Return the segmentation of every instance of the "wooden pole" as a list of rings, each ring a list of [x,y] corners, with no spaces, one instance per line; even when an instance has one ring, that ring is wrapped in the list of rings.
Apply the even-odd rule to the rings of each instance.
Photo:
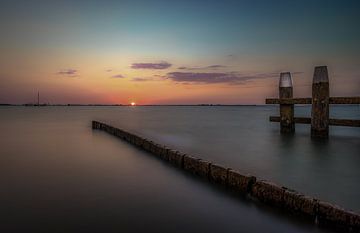
[[[294,111],[294,104],[280,104],[280,129],[281,133],[291,133],[295,132]],[[293,90],[291,74],[290,72],[284,72],[280,74],[279,89],[279,99],[290,98],[294,97],[293,96]]]
[[[311,130],[311,136],[316,137],[327,138],[329,131],[329,80],[328,75],[327,66],[319,66],[315,68],[313,79],[312,90],[312,97]]]

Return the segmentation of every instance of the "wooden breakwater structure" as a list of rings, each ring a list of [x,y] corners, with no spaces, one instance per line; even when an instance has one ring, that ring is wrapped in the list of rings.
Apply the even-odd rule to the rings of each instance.
[[[329,118],[329,104],[360,104],[360,97],[330,97],[329,84],[329,79],[327,66],[317,66],[314,71],[312,89],[312,98],[293,98],[293,88],[291,74],[290,72],[284,72],[280,74],[279,89],[279,98],[270,98],[266,99],[266,104],[280,104],[280,116],[270,116],[270,122],[280,122],[280,133],[295,133],[295,123],[306,124],[311,124],[311,136],[314,137],[327,138],[329,133],[329,125],[334,126],[341,126],[360,127],[360,120],[346,119],[333,119]],[[294,104],[312,104],[311,118],[305,117],[294,117]]]
[[[284,210],[294,214],[299,214],[321,226],[325,226],[334,227],[347,232],[360,232],[360,214],[346,210],[338,206],[308,196],[287,188],[265,180],[260,180],[249,174],[242,174],[235,170],[189,155],[185,154],[136,135],[121,129],[96,121],[92,121],[92,128],[104,131],[121,139],[141,149],[154,155],[158,158],[163,160],[179,168],[189,172],[213,183],[224,187],[230,191],[238,194]]]

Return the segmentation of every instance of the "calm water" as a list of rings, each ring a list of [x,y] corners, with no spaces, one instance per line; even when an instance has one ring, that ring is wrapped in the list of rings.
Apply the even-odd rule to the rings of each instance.
[[[180,150],[281,184],[360,212],[360,128],[332,127],[329,141],[313,141],[309,135],[309,125],[297,125],[295,137],[281,137],[277,123],[268,122],[268,115],[277,115],[277,107],[263,107],[40,107],[0,107],[0,180],[2,186],[0,190],[0,232],[34,231],[46,232],[240,232],[323,232],[307,222],[250,202],[236,198],[161,161],[105,133],[91,130],[90,125],[91,120],[101,120],[134,132]],[[360,119],[360,106],[332,107],[331,116],[336,117]],[[304,116],[309,114],[309,108],[298,107],[295,115]]]

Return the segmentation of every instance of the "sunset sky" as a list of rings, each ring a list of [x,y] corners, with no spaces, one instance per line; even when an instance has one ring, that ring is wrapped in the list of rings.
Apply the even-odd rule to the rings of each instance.
[[[0,13],[0,103],[33,103],[39,90],[43,102],[64,104],[71,103],[125,104],[133,102],[140,104],[198,104],[202,103],[225,104],[263,104],[265,98],[277,96],[278,77],[281,71],[293,71],[294,95],[298,97],[307,97],[311,95],[311,85],[314,66],[328,65],[332,96],[347,96],[360,95],[360,1],[264,1],[186,0],[179,1],[165,0],[133,0],[73,1],[1,0]]]

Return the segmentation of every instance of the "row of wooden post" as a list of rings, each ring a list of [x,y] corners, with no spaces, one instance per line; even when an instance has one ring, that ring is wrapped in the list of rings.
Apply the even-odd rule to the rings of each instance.
[[[329,90],[329,79],[327,66],[317,66],[314,71],[312,87],[312,98],[293,98],[293,86],[290,72],[284,72],[280,74],[279,89],[279,99],[266,99],[266,104],[280,104],[280,117],[270,117],[270,121],[280,122],[280,129],[281,133],[291,133],[295,132],[295,123],[311,124],[311,136],[316,137],[328,137],[329,131],[329,125],[346,126],[360,127],[360,120],[334,119],[329,119],[329,104],[360,104],[360,97],[330,97]],[[312,104],[311,118],[299,117],[294,118],[294,104]]]
[[[315,68],[313,79],[312,90],[312,101],[311,124],[311,135],[317,137],[327,137],[329,128],[329,83],[327,67],[325,66],[320,66]],[[282,133],[290,133],[295,132],[294,109],[294,104],[280,104],[280,129]],[[293,88],[291,74],[290,72],[284,72],[280,74],[279,89],[279,99],[293,98]]]

